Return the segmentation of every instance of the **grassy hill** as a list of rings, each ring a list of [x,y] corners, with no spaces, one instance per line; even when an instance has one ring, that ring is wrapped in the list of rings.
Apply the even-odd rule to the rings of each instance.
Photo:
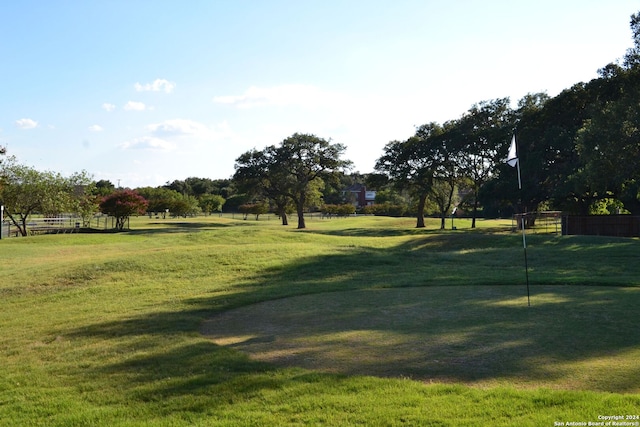
[[[488,425],[551,425],[555,422],[598,422],[598,415],[636,415],[640,407],[639,328],[640,284],[639,239],[531,234],[527,235],[532,306],[527,308],[521,234],[509,232],[510,221],[482,221],[478,230],[470,230],[464,220],[456,220],[457,231],[437,231],[437,220],[421,231],[413,228],[414,220],[372,217],[308,221],[307,231],[279,226],[276,220],[258,222],[215,217],[184,220],[132,220],[130,232],[114,234],[51,235],[0,240],[2,310],[0,316],[0,420],[7,425],[159,425]],[[315,350],[300,357],[300,348]]]

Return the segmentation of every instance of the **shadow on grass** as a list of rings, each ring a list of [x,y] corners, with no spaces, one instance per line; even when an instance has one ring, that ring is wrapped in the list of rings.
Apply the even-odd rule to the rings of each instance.
[[[433,287],[356,291],[297,297],[262,303],[216,315],[204,324],[203,332],[217,343],[237,349],[257,360],[283,366],[296,366],[328,373],[390,377],[409,377],[417,380],[473,384],[584,389],[615,392],[637,392],[640,382],[640,369],[627,351],[638,352],[640,340],[635,332],[639,324],[630,314],[640,301],[640,293],[633,289],[589,288],[548,286],[538,287],[533,307],[529,308],[521,286],[461,286],[457,287]]]
[[[510,231],[510,227],[488,227],[472,229],[471,228],[459,229],[455,231],[450,230],[450,224],[445,229],[433,228],[409,228],[387,227],[371,227],[349,228],[330,230],[301,230],[301,232],[337,236],[372,237],[414,236],[441,234],[449,236],[456,234],[460,235],[481,234],[492,234],[505,233]]]
[[[220,228],[227,228],[236,224],[230,224],[211,222],[176,222],[168,220],[167,222],[152,222],[148,224],[153,227],[137,228],[123,231],[133,235],[149,235],[167,233],[178,233],[213,230]]]
[[[628,362],[636,359],[640,345],[638,310],[640,291],[635,288],[617,288],[621,285],[639,285],[640,264],[629,264],[629,257],[636,257],[640,246],[637,241],[607,240],[596,253],[577,263],[570,260],[580,239],[557,240],[545,247],[550,237],[532,237],[530,251],[532,270],[532,308],[527,308],[519,235],[497,239],[476,232],[463,237],[456,233],[421,236],[390,249],[337,246],[336,253],[299,260],[255,275],[250,284],[233,294],[203,296],[187,301],[176,311],[160,311],[115,322],[100,322],[60,333],[73,338],[111,340],[115,351],[124,355],[122,360],[94,368],[100,374],[123,378],[122,390],[130,387],[131,398],[150,399],[154,396],[183,396],[221,390],[228,394],[249,396],[264,387],[278,387],[284,379],[265,379],[265,373],[278,373],[277,366],[297,366],[335,375],[364,374],[434,381],[578,389],[637,393],[640,382],[640,367]],[[209,317],[203,330],[220,344],[192,337]],[[564,284],[609,284],[617,287],[556,286]],[[611,277],[612,269],[625,273]],[[256,355],[249,359],[243,352]],[[271,300],[254,306],[248,304]]]

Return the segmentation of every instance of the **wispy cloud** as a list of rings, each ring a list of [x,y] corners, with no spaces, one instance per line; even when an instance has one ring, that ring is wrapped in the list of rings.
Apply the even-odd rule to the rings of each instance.
[[[151,91],[156,92],[163,91],[166,93],[171,93],[175,87],[176,84],[165,79],[157,79],[150,83],[144,84],[136,83],[134,86],[137,92],[147,91]]]
[[[149,125],[147,128],[151,133],[157,136],[171,136],[194,135],[205,135],[208,131],[207,125],[188,119],[171,119],[163,122]]]
[[[15,124],[18,128],[26,130],[31,129],[38,127],[38,122],[32,119],[28,118],[23,118],[18,120],[17,121],[16,119]]]
[[[232,146],[231,142],[235,136],[226,122],[211,126],[189,119],[172,119],[145,126],[146,135],[130,139],[119,145],[121,150],[141,150],[153,152],[174,152],[179,145],[180,149],[178,156],[188,152],[201,154],[200,150],[211,147],[211,143],[215,143],[222,140],[226,141]]]
[[[101,126],[99,125],[92,125],[91,127],[90,125],[88,129],[93,132],[101,132],[105,129]]]
[[[147,109],[146,105],[142,102],[131,101],[127,102],[123,108],[128,111],[143,111]]]
[[[298,106],[311,107],[326,106],[340,102],[340,95],[325,91],[314,86],[298,84],[289,84],[271,87],[262,87],[252,86],[245,90],[243,94],[239,95],[217,96],[213,98],[213,102],[223,104],[228,104],[233,105],[239,108],[246,108],[266,106]]]
[[[215,125],[209,126],[199,122],[188,119],[171,119],[163,122],[149,125],[145,128],[155,137],[172,139],[173,138],[189,138],[194,141],[204,142],[205,141],[220,140],[226,138],[232,138],[235,136],[228,123],[225,121]]]
[[[120,148],[124,150],[137,150],[160,151],[170,151],[175,149],[175,144],[160,138],[149,136],[143,136],[143,137],[132,139],[134,140],[127,141],[121,144]]]
[[[108,103],[104,103],[103,102],[102,107],[105,111],[110,112],[114,111],[116,108],[117,107],[113,104]]]

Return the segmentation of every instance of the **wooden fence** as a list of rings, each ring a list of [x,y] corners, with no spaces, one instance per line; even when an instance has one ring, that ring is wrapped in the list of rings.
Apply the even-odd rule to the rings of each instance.
[[[562,235],[595,235],[625,237],[636,237],[640,236],[640,216],[626,215],[604,215],[582,216],[572,216],[568,215],[562,217]]]

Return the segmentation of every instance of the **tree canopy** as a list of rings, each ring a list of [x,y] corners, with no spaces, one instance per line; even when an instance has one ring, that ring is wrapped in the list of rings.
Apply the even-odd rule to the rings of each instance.
[[[322,180],[330,180],[335,179],[337,173],[351,166],[351,161],[340,159],[347,147],[341,144],[334,143],[311,134],[303,134],[297,133],[282,141],[279,146],[268,146],[263,151],[252,150],[241,155],[236,161],[236,172],[234,177],[246,187],[251,187],[256,194],[260,194],[275,203],[279,213],[283,218],[283,224],[286,224],[286,207],[291,200],[295,206],[298,217],[298,229],[306,228],[304,212],[308,202],[315,188],[312,183]]]
[[[90,182],[90,178],[85,172],[66,177],[58,173],[47,171],[42,172],[30,167],[16,163],[12,158],[2,165],[0,177],[0,199],[5,206],[5,213],[9,219],[18,229],[22,236],[27,236],[27,220],[33,214],[38,213],[48,217],[54,217],[64,213],[81,213],[83,203],[87,201],[85,188]]]
[[[128,189],[123,189],[115,192],[105,197],[100,204],[100,208],[103,213],[113,216],[116,220],[116,228],[120,230],[123,229],[127,219],[132,215],[143,215],[146,211],[149,203],[139,194],[136,191]]]

